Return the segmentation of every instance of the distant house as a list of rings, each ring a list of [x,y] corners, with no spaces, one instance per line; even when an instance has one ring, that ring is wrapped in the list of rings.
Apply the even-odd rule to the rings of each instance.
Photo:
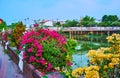
[[[49,20],[42,20],[41,25],[46,26],[54,26],[54,25],[53,21]]]
[[[45,27],[49,27],[53,26],[58,22],[60,22],[61,25],[65,24],[65,21],[61,20],[61,21],[47,20],[43,19],[42,21],[38,22],[35,21],[35,25],[34,23],[33,26],[36,27],[41,25]]]
[[[65,24],[65,21],[59,21],[61,25]]]

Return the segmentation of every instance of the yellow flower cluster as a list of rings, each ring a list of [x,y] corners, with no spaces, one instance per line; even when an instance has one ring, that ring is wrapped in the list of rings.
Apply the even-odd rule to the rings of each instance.
[[[118,58],[112,58],[112,61],[110,62],[117,64],[119,64],[120,59]]]
[[[106,65],[104,65],[104,70],[108,69],[108,66]]]
[[[77,78],[78,77],[82,75],[83,73],[83,69],[82,68],[78,68],[73,71],[72,72],[72,76]]]
[[[114,68],[115,64],[113,63],[109,63],[108,66],[110,68]]]
[[[112,45],[110,48],[109,52],[113,54],[120,54],[120,45]]]
[[[22,23],[18,24],[17,24],[13,32],[13,34],[15,41],[16,46],[19,46],[20,42],[20,38],[23,34],[23,33],[25,30],[25,28]]]
[[[95,65],[93,66],[92,66],[84,68],[78,68],[74,70],[73,70],[72,74],[74,77],[78,77],[82,75],[86,76],[84,77],[86,78],[101,78],[103,77],[101,73],[105,72],[109,72],[108,69],[110,68],[115,69],[113,68],[118,68],[119,70],[120,66],[120,34],[112,34],[112,36],[107,37],[108,42],[111,42],[112,44],[111,46],[107,48],[103,48],[103,47],[97,50],[90,50],[87,55],[88,56],[90,60],[89,61],[91,65]],[[103,69],[103,72],[100,72],[99,70],[100,68]],[[100,77],[99,76],[100,74]]]
[[[99,68],[99,66],[89,66],[91,67],[87,67],[79,68],[75,69],[72,73],[72,76],[77,78],[81,76],[81,74],[82,76],[84,72],[85,74],[85,78],[98,78],[99,76],[99,72],[98,74]]]
[[[108,51],[108,48],[101,48],[97,50],[90,50],[87,55],[90,59],[91,62],[93,63],[98,61],[102,61],[103,59],[110,60],[110,58],[114,57],[112,56],[114,55],[110,53],[106,54],[103,52]]]
[[[108,36],[107,38],[108,42],[115,43],[119,43],[120,45],[120,34],[114,34],[116,33],[112,34],[112,36]]]
[[[99,78],[99,73],[97,71],[93,70],[94,71],[87,71],[85,77],[86,78]]]

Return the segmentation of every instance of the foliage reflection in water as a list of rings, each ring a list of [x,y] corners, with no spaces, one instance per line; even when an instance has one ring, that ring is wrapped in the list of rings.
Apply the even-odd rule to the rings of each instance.
[[[86,50],[83,54],[83,52],[80,53],[80,52],[76,54],[74,54],[72,55],[73,61],[72,69],[74,69],[80,67],[87,66],[88,64],[88,57],[86,56],[87,52]]]
[[[104,47],[110,46],[108,44],[104,44],[92,42],[86,41],[82,41],[78,43],[80,44],[75,48],[77,51],[78,52],[72,55],[73,63],[72,67],[73,71],[74,69],[79,67],[88,66],[88,57],[86,55],[90,49],[97,49],[101,47],[102,46],[106,46]]]

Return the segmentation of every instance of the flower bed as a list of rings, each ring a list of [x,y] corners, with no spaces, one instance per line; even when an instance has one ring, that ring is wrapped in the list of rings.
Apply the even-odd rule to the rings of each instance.
[[[38,29],[26,31],[22,37],[20,35],[19,41],[22,43],[18,44],[20,46],[14,46],[17,47],[17,52],[19,49],[18,53],[11,48],[11,43],[13,44],[14,40],[14,39],[11,32],[11,34],[4,34],[2,39],[5,40],[5,39],[10,42],[10,45],[8,46],[7,47],[8,53],[9,55],[13,60],[20,68],[26,78],[41,78],[41,76],[45,75],[50,72],[53,72],[55,73],[51,75],[57,74],[56,75],[60,76],[60,74],[66,74],[67,76],[71,76],[71,74],[70,72],[72,71],[71,66],[72,59],[71,58],[74,51],[75,53],[75,47],[77,44],[78,43],[74,40],[69,40],[71,39],[65,40],[67,39],[56,31],[47,29],[37,28]],[[23,71],[22,68],[22,64],[20,67],[21,61],[22,59],[23,61]],[[3,43],[3,46],[5,46],[5,43]],[[20,52],[21,52],[19,56],[18,55],[19,52]],[[56,73],[54,72],[58,72],[60,73]]]

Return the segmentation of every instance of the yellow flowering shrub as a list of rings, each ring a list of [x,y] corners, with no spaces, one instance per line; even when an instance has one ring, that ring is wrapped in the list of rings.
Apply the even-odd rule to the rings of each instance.
[[[77,78],[84,74],[85,74],[85,78],[98,78],[99,76],[99,71],[98,73],[99,69],[99,66],[92,66],[88,67],[78,68],[74,70],[73,69],[72,76]]]
[[[90,50],[87,55],[88,58],[89,56],[89,60],[90,66],[86,68],[87,69],[83,71],[84,68],[78,68],[74,70],[73,71],[72,73],[73,77],[80,77],[82,75],[86,76],[84,77],[87,78],[111,78],[109,77],[116,78],[120,78],[120,74],[118,74],[120,71],[117,70],[120,70],[120,34],[112,34],[112,35],[107,37],[108,43],[109,41],[112,45],[111,46],[106,48],[102,47],[100,49],[96,50]],[[79,70],[80,69],[82,70]],[[80,72],[82,73],[79,73]]]
[[[16,46],[19,46],[20,42],[20,38],[23,34],[23,33],[25,30],[25,28],[22,23],[18,23],[15,27],[14,31],[13,32],[13,38],[14,36]]]

